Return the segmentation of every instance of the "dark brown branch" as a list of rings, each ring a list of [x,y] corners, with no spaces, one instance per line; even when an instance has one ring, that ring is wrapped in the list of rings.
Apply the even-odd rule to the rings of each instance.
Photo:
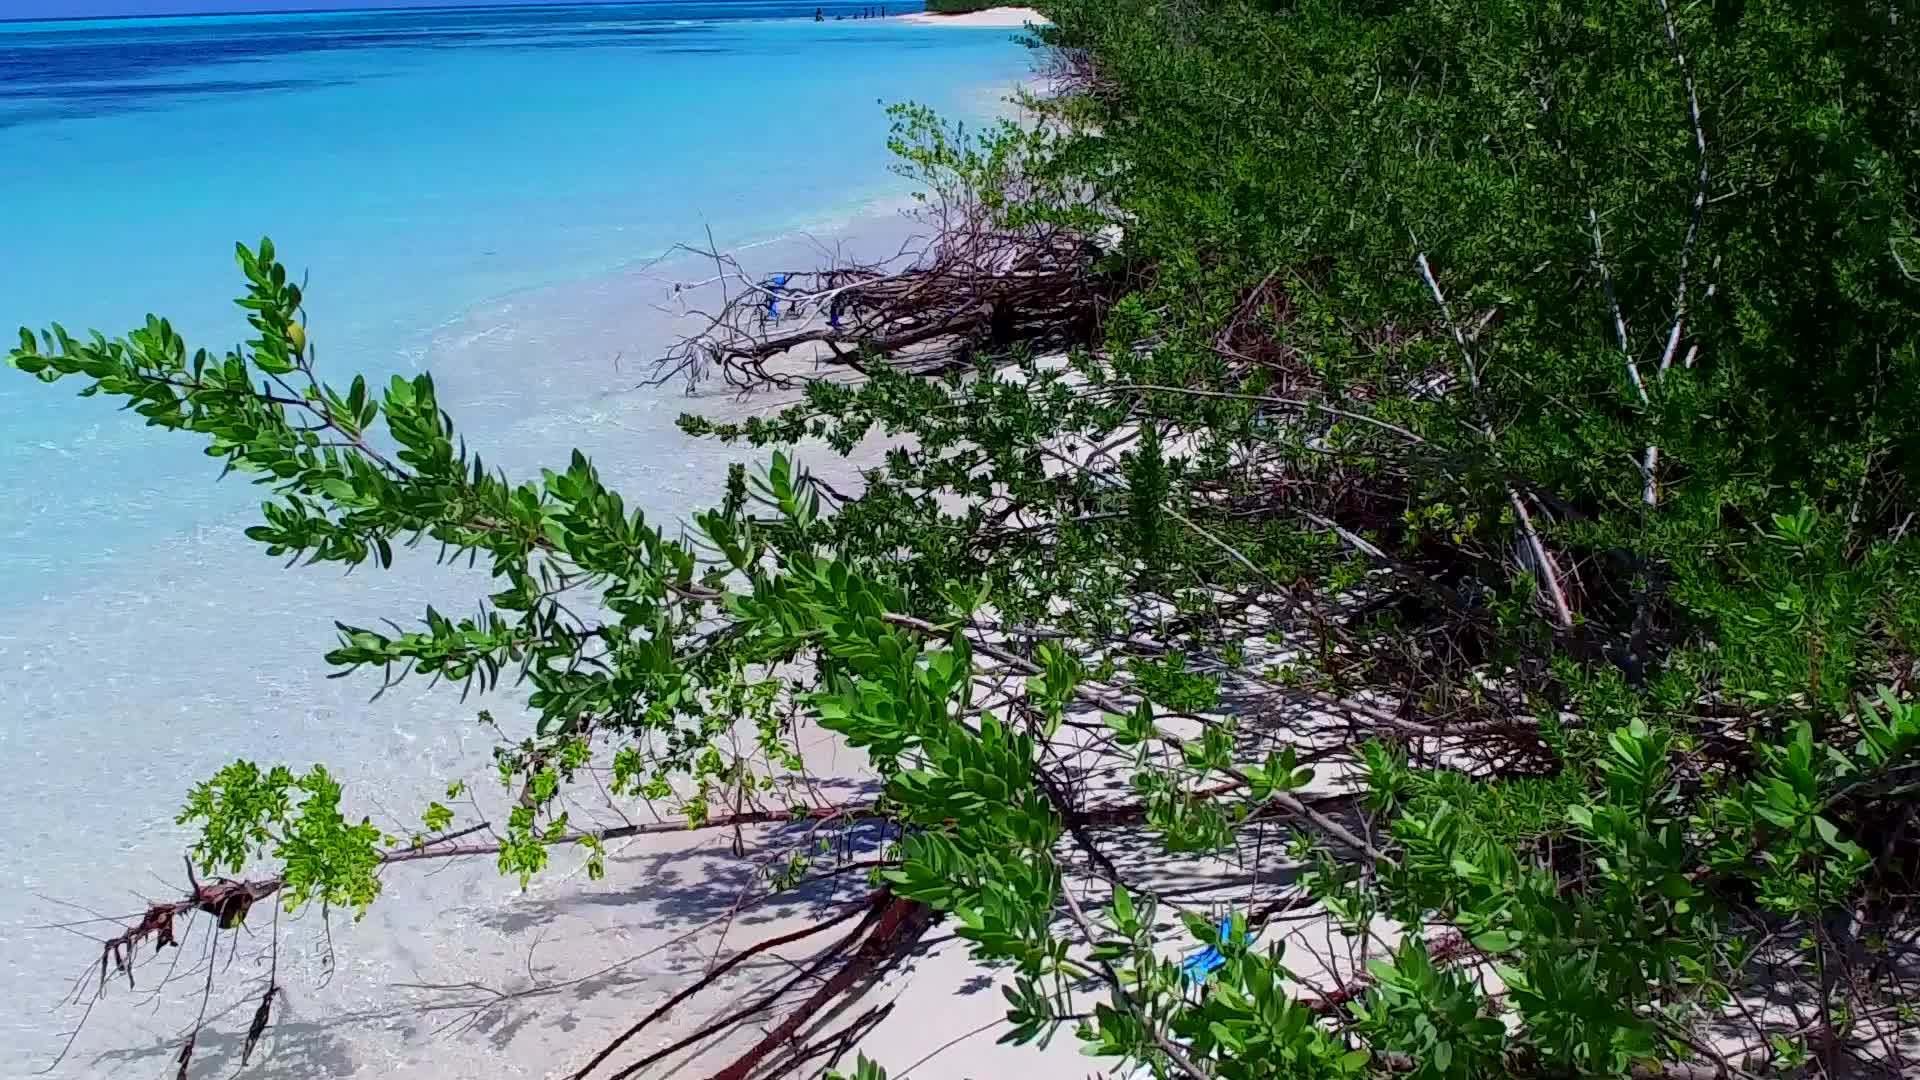
[[[755,1067],[769,1054],[790,1040],[801,1027],[822,1008],[874,972],[882,962],[917,941],[931,921],[932,913],[923,903],[892,896],[890,889],[875,893],[887,899],[876,926],[853,957],[823,986],[752,1047],[713,1076],[712,1080],[747,1080]]]
[[[800,811],[751,811],[713,817],[700,822],[670,821],[573,832],[541,842],[556,846],[576,843],[583,839],[606,841],[640,836],[735,828],[750,825],[836,820],[856,821],[883,818],[888,816],[871,805],[818,807]],[[419,847],[392,851],[382,857],[382,864],[435,859],[497,854],[503,847],[497,843],[458,845],[429,842]],[[477,831],[485,826],[477,826],[467,832]]]
[[[774,948],[800,940],[832,928],[864,913],[861,930],[872,920],[880,909],[882,891],[876,891],[867,898],[828,920],[756,944],[731,957],[651,1011],[610,1042],[573,1074],[574,1080],[582,1080],[627,1042],[673,1008],[712,984],[745,961]]]

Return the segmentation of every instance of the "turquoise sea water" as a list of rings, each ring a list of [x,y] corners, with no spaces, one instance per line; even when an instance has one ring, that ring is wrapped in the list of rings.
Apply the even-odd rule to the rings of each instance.
[[[1010,32],[831,19],[864,4],[668,0],[592,6],[0,24],[0,331],[24,324],[125,331],[153,310],[216,351],[243,338],[231,244],[269,234],[295,271],[308,273],[309,330],[327,372],[435,372],[457,421],[493,463],[521,472],[586,446],[634,503],[669,519],[706,500],[731,451],[686,442],[671,423],[687,403],[676,390],[635,389],[642,363],[664,344],[656,257],[677,242],[704,240],[807,263],[815,242],[896,243],[904,226],[871,208],[904,193],[888,169],[883,102],[917,99],[954,116],[984,115],[1030,62]],[[385,576],[280,568],[240,538],[259,496],[240,482],[220,483],[190,438],[146,431],[107,404],[0,369],[0,861],[15,884],[0,892],[0,993],[0,1076],[24,1075],[50,1062],[77,1013],[56,1003],[98,951],[76,934],[31,927],[133,910],[178,886],[182,831],[171,820],[187,785],[235,757],[335,766],[353,804],[404,831],[424,798],[483,767],[492,737],[454,693],[413,687],[369,703],[372,684],[324,678],[333,619],[406,618],[428,602],[459,611],[486,590],[484,576],[410,563]],[[483,866],[440,874],[426,898],[397,889],[360,927],[336,923],[330,956],[310,937],[281,959],[295,997],[263,1075],[543,1075],[598,1004],[568,1006],[562,1025],[449,1044],[392,999],[400,982],[511,981],[529,963],[523,929],[536,921],[549,956],[568,935],[620,932],[655,903],[646,874],[610,874],[635,895],[621,908],[585,906],[523,919],[512,887]],[[170,1075],[185,1017],[139,994],[104,1004],[61,1069],[71,1075]],[[231,1074],[237,1046],[209,1035],[194,1075]]]
[[[812,22],[813,2],[665,2],[593,6],[0,24],[0,323],[128,329],[150,310],[168,315],[192,339],[223,347],[239,337],[231,243],[269,233],[292,265],[311,273],[311,318],[331,360],[375,368],[401,367],[423,334],[484,300],[529,286],[604,273],[712,231],[724,245],[763,239],[844,214],[891,189],[881,102],[911,98],[960,112],[1023,71],[1026,57],[1007,32],[924,28],[881,20],[831,21],[859,4],[825,4],[829,22]],[[11,379],[0,381],[0,600],[43,594],[90,554],[71,545],[78,527],[122,552],[157,521],[125,514],[115,498],[116,452],[162,455],[141,468],[170,471],[188,459],[101,423],[102,410]]]

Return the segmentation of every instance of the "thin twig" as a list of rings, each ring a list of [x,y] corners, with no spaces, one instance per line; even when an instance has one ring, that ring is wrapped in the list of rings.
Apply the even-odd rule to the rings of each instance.
[[[1682,77],[1698,160],[1698,164],[1688,226],[1678,258],[1674,317],[1659,365],[1660,374],[1664,374],[1673,362],[1687,312],[1690,260],[1702,224],[1710,179],[1708,145],[1692,70],[1681,44],[1668,0],[1655,0],[1663,17],[1666,38]]]
[[[1169,1061],[1196,1080],[1208,1080],[1211,1074],[1185,1053],[1135,1001],[1124,982],[1108,961],[1103,959],[1096,962],[1105,979],[1124,1008],[1133,1013],[1139,1022]],[[1098,945],[1103,937],[1080,906],[1071,889],[1063,887],[1061,893],[1071,918],[1080,929],[1090,945]]]
[[[1536,575],[1541,579],[1557,625],[1564,630],[1571,630],[1575,622],[1561,582],[1561,573],[1557,562],[1542,540],[1516,489],[1510,483],[1506,489],[1510,504],[1535,562]],[[1416,265],[1429,288],[1460,351],[1482,424],[1481,435],[1491,447],[1493,438],[1490,421],[1480,395],[1479,369],[1471,347],[1453,316],[1450,306],[1431,268],[1425,252],[1416,254]]]

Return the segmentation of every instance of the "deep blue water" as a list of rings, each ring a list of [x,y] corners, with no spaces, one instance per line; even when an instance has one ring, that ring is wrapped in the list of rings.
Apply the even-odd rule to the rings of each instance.
[[[830,20],[874,6],[843,2],[818,5],[778,0],[657,1],[627,4],[549,5],[487,9],[462,8],[0,23],[0,126],[167,107],[175,97],[257,93],[331,85],[336,79],[300,70],[328,54],[350,53],[356,66],[382,63],[380,54],[443,50],[573,50],[621,46],[658,55],[727,55],[740,50],[739,22],[794,19],[818,8]],[[222,66],[267,64],[293,73],[279,78],[220,78]],[[895,42],[903,51],[952,45],[921,39]],[[868,30],[880,24],[854,22],[830,28]]]
[[[458,424],[489,461],[522,476],[582,445],[634,504],[668,520],[710,500],[732,450],[690,443],[673,429],[680,393],[635,387],[666,338],[663,276],[704,272],[681,261],[646,269],[675,243],[706,239],[771,260],[816,261],[810,239],[897,244],[902,225],[871,210],[904,194],[889,168],[883,103],[914,99],[954,116],[984,115],[1030,62],[1009,32],[830,19],[865,4],[678,1],[616,5],[0,24],[0,334],[22,324],[124,332],[153,311],[170,317],[191,343],[220,351],[245,337],[232,244],[267,234],[307,286],[308,330],[327,374],[433,371]],[[176,885],[184,835],[172,820],[187,787],[234,757],[334,767],[354,805],[404,833],[422,802],[455,778],[483,779],[492,738],[455,693],[410,687],[369,703],[372,683],[325,678],[334,620],[406,619],[427,603],[465,611],[490,583],[413,560],[389,573],[283,570],[242,538],[259,493],[217,473],[190,437],[146,430],[111,406],[0,368],[0,862],[14,882],[0,893],[1,1076],[25,1075],[49,1062],[75,1013],[49,1010],[98,950],[71,933],[29,929],[94,911],[124,912]],[[393,982],[510,982],[530,968],[527,943],[496,917],[512,890],[482,865],[399,890],[358,927],[335,922],[340,969],[328,978],[316,935],[290,939],[279,969],[296,994],[255,1077],[546,1075],[581,1039],[571,1025],[625,1018],[633,1003],[618,996],[555,1011],[514,1038],[444,1040],[388,1002]],[[65,1075],[172,1075],[182,1014],[119,994],[97,1012]],[[543,957],[602,957],[598,947],[565,953],[568,920],[541,920]],[[231,1047],[195,1075],[234,1073]],[[607,888],[641,889],[648,878],[616,872]],[[508,694],[490,706],[511,727],[515,702]]]

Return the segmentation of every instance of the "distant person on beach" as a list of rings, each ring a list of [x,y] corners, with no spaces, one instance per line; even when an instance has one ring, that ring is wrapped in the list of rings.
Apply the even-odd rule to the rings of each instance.
[[[823,9],[817,7],[814,19],[814,21],[819,22],[825,21],[824,18]]]

